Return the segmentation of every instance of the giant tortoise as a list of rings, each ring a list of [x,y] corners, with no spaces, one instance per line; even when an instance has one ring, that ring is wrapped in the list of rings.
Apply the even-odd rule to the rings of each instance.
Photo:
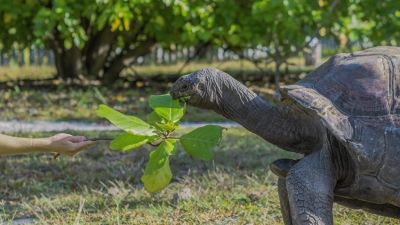
[[[275,161],[271,166],[272,171],[279,175],[278,186],[281,208],[285,224],[333,224],[332,206],[334,202],[353,208],[361,209],[386,216],[400,218],[400,47],[376,47],[361,51],[345,54],[334,55],[330,59],[297,83],[282,87],[282,99],[277,105],[267,102],[227,74],[216,69],[206,68],[179,78],[171,89],[171,95],[175,98],[190,96],[188,103],[197,107],[213,110],[229,119],[236,121],[252,132],[285,150],[303,154],[305,156],[298,160],[283,159]]]

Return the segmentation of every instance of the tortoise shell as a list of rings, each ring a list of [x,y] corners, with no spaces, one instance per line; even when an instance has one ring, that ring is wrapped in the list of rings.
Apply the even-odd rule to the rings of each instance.
[[[357,164],[358,175],[373,176],[387,185],[396,189],[400,189],[400,151],[398,147],[400,143],[400,47],[377,47],[348,54],[340,54],[333,56],[326,62],[309,74],[302,80],[293,85],[282,87],[283,95],[293,99],[306,108],[314,110],[320,117],[323,124],[341,141],[346,145],[348,150]]]

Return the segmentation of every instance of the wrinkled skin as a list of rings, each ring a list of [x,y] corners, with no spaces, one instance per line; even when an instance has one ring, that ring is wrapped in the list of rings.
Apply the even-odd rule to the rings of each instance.
[[[213,110],[227,118],[237,122],[252,132],[283,149],[305,155],[302,159],[297,160],[283,159],[275,161],[271,166],[271,170],[279,176],[278,188],[283,218],[286,225],[295,224],[333,224],[332,206],[334,202],[356,209],[363,209],[370,212],[391,217],[400,218],[400,208],[388,203],[380,204],[352,198],[351,193],[337,193],[338,187],[347,186],[353,182],[355,167],[345,148],[325,126],[315,112],[299,105],[295,101],[287,100],[278,105],[268,103],[227,74],[215,69],[207,68],[179,78],[171,89],[171,95],[176,99],[189,96],[188,104],[205,109]]]
[[[275,106],[271,105],[253,92],[224,72],[216,70],[211,68],[207,68],[182,77],[177,80],[171,90],[171,95],[175,98],[179,98],[189,96],[188,104],[205,109],[211,109],[229,119],[236,121],[252,132],[260,136],[270,142],[280,147],[294,152],[303,153],[308,153],[320,147],[322,143],[319,134],[322,129],[318,121],[316,122],[315,115],[294,104]],[[266,118],[265,120],[260,118]]]

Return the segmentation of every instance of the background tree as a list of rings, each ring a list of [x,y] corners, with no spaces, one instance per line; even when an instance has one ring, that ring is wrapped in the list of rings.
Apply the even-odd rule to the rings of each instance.
[[[59,77],[66,79],[83,76],[111,81],[115,80],[124,68],[134,63],[138,57],[148,54],[155,45],[169,46],[178,42],[184,44],[198,39],[194,37],[202,30],[191,23],[204,19],[208,11],[200,8],[201,1],[189,1],[133,0],[129,1],[121,0],[99,0],[95,2],[88,0],[73,0],[69,1],[59,0],[43,0],[39,1],[25,0],[8,1],[0,0],[0,27],[7,28],[0,36],[4,49],[9,49],[16,46],[29,46],[34,43],[49,48],[54,51],[56,67]]]
[[[246,39],[245,43],[248,43],[250,48],[257,48],[265,52],[267,56],[265,62],[267,64],[274,62],[275,66],[274,79],[276,88],[279,89],[280,68],[283,64],[287,64],[289,58],[309,47],[309,43],[315,38],[320,38],[326,35],[334,26],[338,17],[347,15],[346,10],[346,2],[323,0],[318,1],[306,0],[295,1],[291,0],[279,1],[281,0],[255,0],[252,5],[250,17],[248,16],[244,26],[248,28],[248,33],[253,35],[243,37]]]
[[[66,79],[84,77],[104,80],[109,82],[118,79],[123,69],[135,63],[139,57],[149,54],[154,46],[160,46],[165,49],[176,50],[178,46],[195,47],[195,54],[187,58],[187,63],[197,56],[205,53],[210,47],[215,46],[230,50],[253,61],[257,65],[275,62],[275,76],[272,77],[278,88],[281,67],[287,63],[290,57],[297,56],[308,47],[308,43],[314,38],[323,38],[331,35],[347,45],[347,39],[356,40],[367,39],[378,43],[396,30],[397,22],[396,0],[385,0],[378,6],[376,11],[372,10],[373,1],[349,0],[345,1],[335,0],[232,0],[201,0],[197,1],[185,0],[98,0],[94,1],[84,0],[80,1],[76,0],[18,0],[12,1],[0,0],[0,27],[3,32],[0,35],[1,49],[6,50],[30,47],[32,44],[53,50],[55,57],[55,64],[59,77]],[[266,57],[262,59],[244,55],[243,50],[248,48],[263,51]]]
[[[398,45],[400,42],[400,2],[395,0],[380,0],[378,5],[376,1],[368,0],[351,0],[348,9],[349,15],[341,27],[342,29],[342,36],[347,36],[350,42],[359,44],[361,48],[380,45]]]

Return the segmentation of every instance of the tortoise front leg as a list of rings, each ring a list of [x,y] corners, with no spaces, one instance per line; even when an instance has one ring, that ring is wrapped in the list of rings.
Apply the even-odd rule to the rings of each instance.
[[[278,190],[280,205],[281,212],[283,219],[285,225],[292,225],[292,221],[290,213],[290,208],[286,184],[286,177],[290,169],[297,161],[298,160],[286,159],[279,159],[270,164],[270,168],[272,172],[278,176]]]
[[[286,182],[290,207],[290,213],[292,217],[292,223],[295,225],[311,224],[316,225],[333,225],[333,219],[332,211],[333,205],[333,194],[335,183],[333,167],[329,152],[323,150],[321,151],[312,153],[301,160],[290,169],[286,179]]]
[[[279,177],[278,180],[278,192],[279,196],[281,213],[283,218],[284,224],[287,225],[292,225],[292,219],[290,213],[290,208],[287,190],[286,183],[286,179],[281,177]]]

